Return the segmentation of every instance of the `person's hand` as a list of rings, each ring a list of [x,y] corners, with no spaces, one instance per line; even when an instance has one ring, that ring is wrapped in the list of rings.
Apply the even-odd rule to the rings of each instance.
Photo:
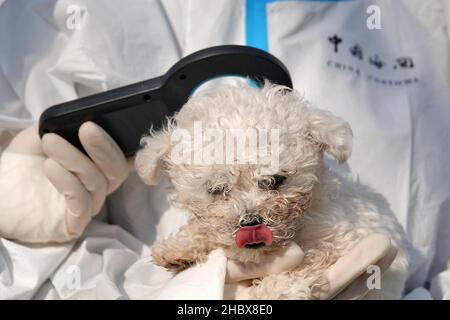
[[[367,284],[367,279],[371,275],[367,273],[367,268],[372,265],[377,265],[380,269],[382,275],[389,267],[395,258],[398,249],[392,245],[388,236],[377,234],[372,234],[362,240],[351,250],[325,271],[325,275],[328,280],[328,290],[320,295],[320,299],[324,300],[333,299],[362,299],[369,291]],[[256,266],[246,267],[234,261],[229,260],[227,266],[226,283],[224,297],[226,299],[249,299],[249,288],[252,279],[295,269],[303,260],[304,254],[300,247],[294,243],[290,243],[292,244],[284,251],[275,255],[267,257],[263,263]]]
[[[227,272],[225,282],[228,283],[235,283],[260,277],[271,274],[274,274],[292,270],[298,266],[302,261],[304,256],[304,252],[298,245],[293,242],[291,242],[287,248],[281,252],[267,256],[265,260],[261,263],[256,265],[244,265],[233,260],[227,260]]]
[[[249,293],[249,287],[251,284],[252,279],[263,277],[272,274],[276,274],[295,269],[302,261],[304,257],[304,252],[298,245],[293,242],[291,242],[288,247],[284,250],[275,254],[267,256],[264,261],[256,265],[245,265],[233,260],[227,260],[227,271],[225,281],[224,299],[248,299]]]
[[[371,290],[367,284],[368,279],[372,274],[367,272],[369,266],[378,266],[380,270],[380,277],[388,269],[396,257],[398,249],[392,244],[388,236],[380,234],[372,234],[360,241],[355,247],[342,257],[326,271],[329,285],[329,290],[321,295],[320,299],[325,300],[331,299],[350,300],[362,299]]]
[[[2,155],[0,165],[0,236],[24,242],[64,242],[80,236],[89,222],[101,209],[107,195],[114,191],[126,178],[129,171],[127,161],[120,149],[110,136],[99,126],[91,122],[86,122],[80,127],[79,138],[89,157],[61,137],[53,133],[45,134],[41,140],[38,134],[37,125],[24,130],[13,139]]]

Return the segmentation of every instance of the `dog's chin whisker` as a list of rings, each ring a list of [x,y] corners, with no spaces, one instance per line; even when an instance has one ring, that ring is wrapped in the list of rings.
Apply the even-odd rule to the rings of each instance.
[[[286,241],[290,241],[294,239],[294,235],[290,235],[286,236],[274,236],[274,239],[281,240],[281,241],[285,240]]]

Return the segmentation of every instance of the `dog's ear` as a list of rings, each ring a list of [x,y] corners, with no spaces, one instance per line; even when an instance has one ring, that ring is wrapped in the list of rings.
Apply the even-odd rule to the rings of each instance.
[[[353,134],[349,124],[344,120],[327,111],[317,109],[308,111],[308,125],[306,135],[309,140],[316,145],[317,145],[324,151],[333,156],[337,163],[343,163],[351,156],[352,142]]]
[[[171,144],[170,133],[167,131],[160,131],[141,138],[141,148],[137,153],[135,159],[135,167],[138,174],[145,183],[151,185],[156,185],[160,179],[160,173],[164,166],[165,159],[168,155],[171,148]]]

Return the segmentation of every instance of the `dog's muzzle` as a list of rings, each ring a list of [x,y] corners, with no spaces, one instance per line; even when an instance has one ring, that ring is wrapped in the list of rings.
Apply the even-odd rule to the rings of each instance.
[[[249,216],[244,217],[240,222],[240,227],[237,232],[235,238],[236,243],[238,247],[242,248],[243,247],[251,249],[257,249],[272,244],[272,239],[273,237],[272,232],[266,225],[262,223],[262,218],[258,215],[254,214]]]

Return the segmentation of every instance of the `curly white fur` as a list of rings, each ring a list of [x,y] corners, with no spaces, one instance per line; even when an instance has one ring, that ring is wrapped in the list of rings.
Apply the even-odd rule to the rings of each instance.
[[[346,253],[360,240],[371,233],[387,234],[399,249],[396,259],[382,279],[382,289],[369,294],[367,298],[399,298],[403,289],[407,266],[404,234],[383,197],[367,187],[339,176],[329,171],[323,160],[324,152],[329,153],[339,164],[344,162],[350,157],[352,133],[348,123],[328,112],[315,108],[296,92],[281,86],[267,84],[261,90],[247,86],[235,87],[229,86],[194,96],[169,122],[164,130],[152,133],[142,139],[142,149],[138,152],[135,163],[138,172],[145,182],[152,184],[157,182],[158,172],[164,171],[172,181],[171,199],[175,205],[188,210],[192,215],[187,225],[182,228],[179,233],[155,246],[153,250],[153,258],[155,262],[167,268],[177,271],[203,260],[210,251],[218,247],[223,248],[229,258],[245,263],[259,263],[264,255],[284,248],[289,241],[294,241],[305,251],[305,257],[301,265],[294,271],[269,276],[254,281],[250,297],[268,299],[316,299],[327,286],[324,271]],[[268,174],[262,175],[259,164],[182,164],[174,162],[170,155],[175,142],[170,137],[177,127],[193,133],[195,121],[206,123],[209,128],[226,129],[240,128],[279,129],[279,171],[271,173],[286,176],[285,181],[275,190],[263,190],[260,183]],[[235,234],[240,222],[249,211],[258,213],[274,235],[272,245],[257,249],[238,248],[235,242]],[[219,194],[211,194],[211,190],[220,190]],[[203,147],[199,146],[193,152],[200,152]]]

